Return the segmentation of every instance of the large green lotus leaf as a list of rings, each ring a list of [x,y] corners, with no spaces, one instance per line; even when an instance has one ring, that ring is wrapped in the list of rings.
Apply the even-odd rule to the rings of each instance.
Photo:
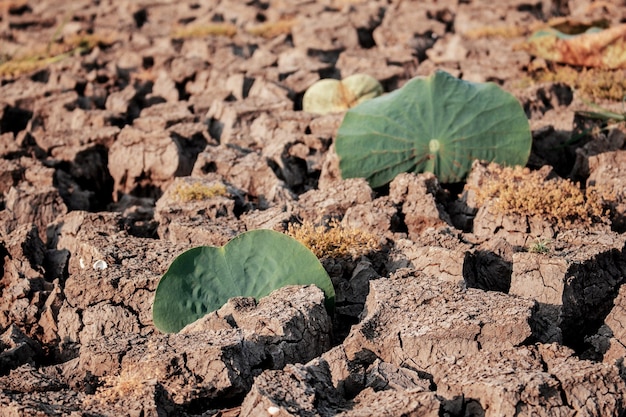
[[[156,327],[164,332],[176,332],[210,312],[218,309],[224,305],[229,298],[240,296],[251,296],[257,299],[269,295],[272,291],[287,285],[305,285],[314,284],[324,291],[326,308],[330,310],[334,307],[334,290],[331,280],[316,256],[306,247],[296,240],[282,233],[270,230],[255,230],[241,234],[222,247],[204,246],[193,248],[179,255],[172,263],[158,284],[153,305],[153,321]]]
[[[335,147],[340,159],[340,168],[343,178],[365,177],[373,188],[389,183],[398,173],[432,171],[444,184],[463,181],[475,159],[494,161],[504,165],[525,165],[530,153],[532,138],[528,120],[520,104],[515,97],[492,83],[473,83],[458,79],[443,71],[438,71],[428,78],[414,78],[394,92],[366,101],[347,111],[336,137]]]

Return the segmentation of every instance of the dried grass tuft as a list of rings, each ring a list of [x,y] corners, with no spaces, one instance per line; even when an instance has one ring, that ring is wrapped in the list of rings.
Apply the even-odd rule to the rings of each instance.
[[[510,215],[537,216],[561,227],[568,227],[574,225],[589,225],[595,223],[607,223],[610,204],[615,198],[614,194],[601,190],[596,187],[590,187],[583,191],[579,185],[567,179],[555,178],[546,180],[541,172],[519,167],[502,167],[496,164],[490,164],[487,168],[487,176],[479,187],[469,187],[475,191],[478,204],[482,205],[488,201],[493,201],[492,208],[498,213]]]
[[[320,259],[327,258],[335,258],[356,257],[380,250],[381,246],[378,237],[371,233],[358,229],[342,227],[340,223],[336,220],[331,220],[328,225],[315,225],[309,221],[302,224],[289,224],[287,234],[304,244]]]
[[[290,18],[286,19],[282,19],[275,22],[266,22],[246,29],[247,32],[254,36],[260,36],[266,38],[273,38],[285,34],[289,34],[297,21],[295,18]]]
[[[545,68],[534,71],[530,76],[531,81],[541,83],[546,82],[567,84],[584,96],[596,100],[603,99],[617,101],[622,101],[626,94],[626,70],[613,70],[597,68],[575,68],[565,65],[555,65],[551,68]]]
[[[174,191],[174,195],[182,202],[196,201],[208,199],[218,196],[225,196],[229,194],[226,187],[223,183],[218,183],[210,185],[206,185],[200,182],[194,182],[190,184],[181,183],[177,185]]]
[[[180,39],[201,38],[209,36],[219,36],[232,37],[237,34],[237,28],[234,24],[228,23],[209,23],[207,24],[200,24],[181,27],[174,29],[171,35],[172,39]]]

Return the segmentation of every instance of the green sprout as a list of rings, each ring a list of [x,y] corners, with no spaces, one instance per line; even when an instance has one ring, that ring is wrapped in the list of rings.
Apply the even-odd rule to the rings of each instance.
[[[550,245],[552,244],[552,240],[547,238],[543,239],[538,239],[532,244],[528,247],[528,252],[533,253],[545,254],[549,253],[551,249]]]

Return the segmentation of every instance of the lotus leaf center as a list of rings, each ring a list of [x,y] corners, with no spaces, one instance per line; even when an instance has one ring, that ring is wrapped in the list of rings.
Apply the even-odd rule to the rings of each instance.
[[[432,153],[436,153],[439,151],[440,147],[440,142],[436,139],[431,139],[429,143],[429,152]]]

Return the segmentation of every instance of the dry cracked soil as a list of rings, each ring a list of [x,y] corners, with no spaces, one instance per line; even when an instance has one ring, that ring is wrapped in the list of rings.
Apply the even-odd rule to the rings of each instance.
[[[575,111],[587,108],[577,78],[593,85],[586,69],[573,67],[571,82],[533,78],[533,72],[565,70],[566,66],[535,57],[517,46],[535,29],[551,21],[621,23],[626,20],[626,6],[623,1],[349,0],[1,0],[0,5],[0,369],[0,416],[9,416],[569,416],[623,416],[626,412],[626,220],[626,150],[622,128],[586,118]],[[439,68],[468,81],[496,83],[519,99],[531,123],[534,147],[521,183],[540,178],[525,196],[546,200],[560,178],[575,181],[577,189],[599,186],[611,192],[610,210],[600,217],[579,212],[565,222],[548,213],[498,211],[496,198],[478,198],[490,178],[498,178],[498,167],[476,161],[465,184],[441,184],[433,174],[403,173],[381,189],[372,189],[364,179],[341,179],[333,144],[343,114],[314,115],[302,111],[302,95],[315,80],[367,73],[378,79],[389,93],[416,76],[427,76]],[[164,334],[153,326],[151,308],[158,282],[178,253],[197,245],[222,245],[244,231],[267,228],[283,232],[298,224],[325,225],[332,221],[341,228],[375,235],[378,243],[364,252],[320,257],[336,289],[336,309],[331,317],[324,307],[324,295],[316,286],[287,286],[260,300],[239,297],[175,334]],[[622,103],[598,96],[586,98],[620,111]],[[224,190],[213,196],[184,197],[197,190]],[[624,80],[624,70],[613,70],[614,87]],[[557,206],[567,207],[569,197],[560,195]]]

